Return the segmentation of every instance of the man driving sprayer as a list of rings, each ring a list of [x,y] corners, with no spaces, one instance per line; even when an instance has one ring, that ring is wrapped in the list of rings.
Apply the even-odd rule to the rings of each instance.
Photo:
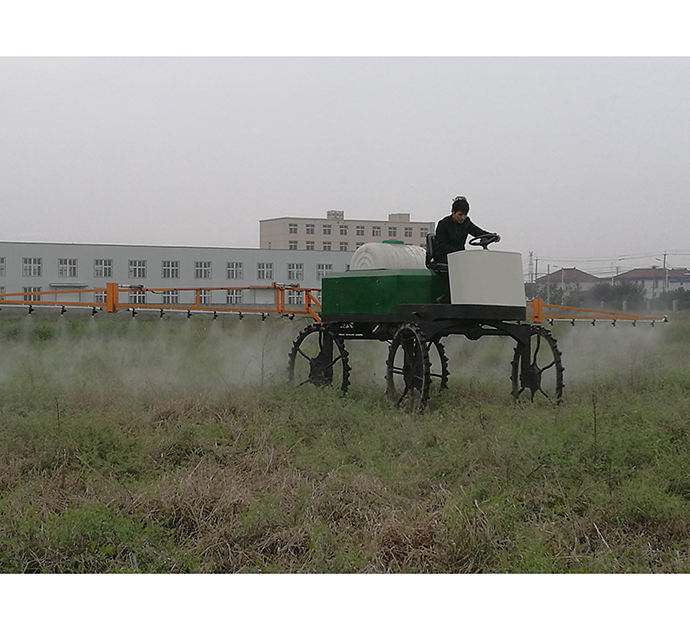
[[[468,216],[470,208],[468,201],[464,196],[457,196],[452,200],[451,214],[446,216],[438,222],[435,234],[436,240],[434,261],[438,263],[447,263],[447,255],[452,252],[465,250],[465,244],[468,236],[477,237],[492,234],[473,223]],[[494,242],[500,241],[500,236],[496,235]]]

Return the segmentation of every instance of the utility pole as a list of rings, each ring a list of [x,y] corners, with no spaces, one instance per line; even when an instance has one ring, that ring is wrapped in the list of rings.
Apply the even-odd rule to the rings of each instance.
[[[547,303],[550,304],[550,279],[551,281],[550,274],[550,264],[547,264]]]
[[[667,257],[667,253],[665,252],[663,256],[664,276],[664,292],[668,291],[668,272],[666,263]]]
[[[528,282],[533,284],[535,280],[533,272],[533,253],[531,250],[529,253],[528,274]]]

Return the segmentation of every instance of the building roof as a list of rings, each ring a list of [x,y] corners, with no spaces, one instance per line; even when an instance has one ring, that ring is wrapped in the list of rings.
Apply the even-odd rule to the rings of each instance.
[[[690,283],[690,271],[685,268],[666,269],[658,267],[652,267],[650,268],[643,268],[631,270],[623,273],[616,276],[616,280],[623,281],[638,281],[660,279],[664,279],[668,277],[669,281],[676,282],[684,281]]]
[[[574,268],[561,268],[549,274],[545,274],[537,279],[536,282],[540,284],[544,284],[548,283],[553,284],[559,283],[574,284],[594,283],[601,282],[601,279],[593,275],[573,267]]]

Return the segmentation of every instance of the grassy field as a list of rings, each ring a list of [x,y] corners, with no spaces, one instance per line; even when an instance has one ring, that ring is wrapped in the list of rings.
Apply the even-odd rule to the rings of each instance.
[[[512,403],[509,393],[511,345],[506,339],[449,340],[450,389],[433,395],[426,414],[409,414],[392,408],[384,396],[385,347],[374,342],[350,342],[353,384],[345,398],[334,391],[284,382],[290,341],[307,322],[270,319],[152,318],[99,315],[93,318],[3,314],[0,318],[0,573],[242,572],[323,573],[678,573],[690,571],[690,319],[678,315],[662,326],[556,325],[553,330],[563,354],[566,386],[563,405]]]

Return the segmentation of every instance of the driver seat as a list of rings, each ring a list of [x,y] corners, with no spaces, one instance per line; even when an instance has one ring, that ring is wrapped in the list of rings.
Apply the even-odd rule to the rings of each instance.
[[[448,263],[443,263],[435,262],[436,250],[436,239],[435,234],[429,232],[426,236],[426,251],[425,264],[428,269],[440,273],[448,273]]]

